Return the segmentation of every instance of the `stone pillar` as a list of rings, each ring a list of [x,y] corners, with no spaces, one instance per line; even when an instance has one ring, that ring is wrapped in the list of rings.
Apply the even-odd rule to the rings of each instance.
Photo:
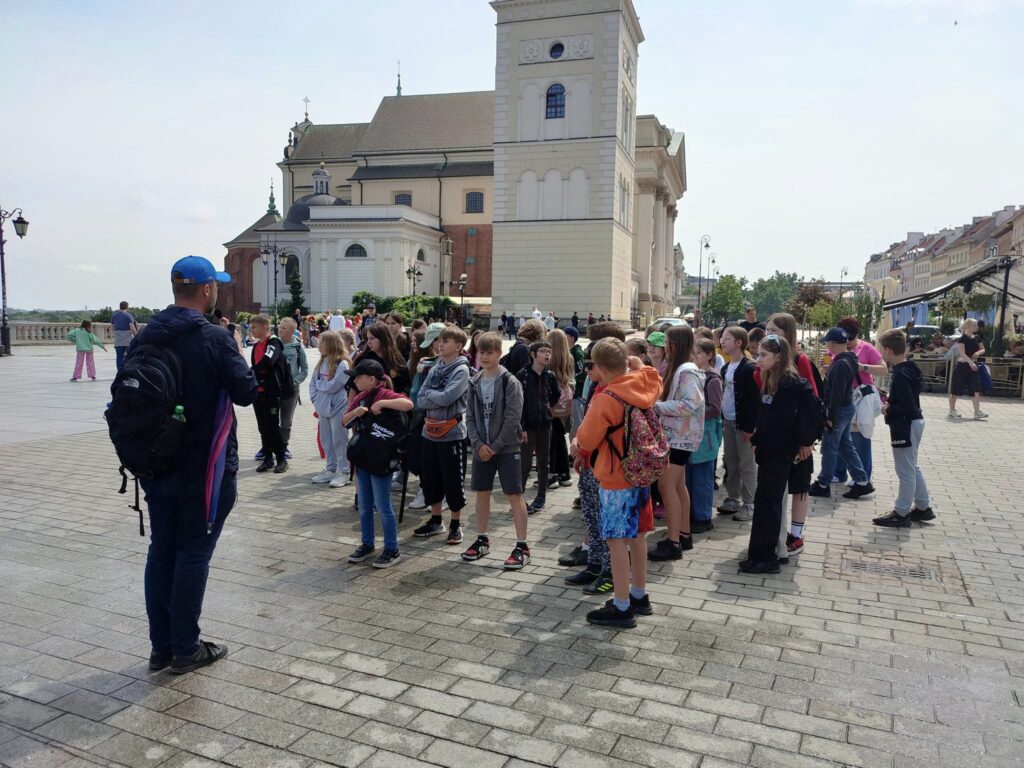
[[[663,276],[663,284],[667,282],[667,287],[663,289],[664,311],[666,315],[670,315],[674,306],[675,284],[676,267],[674,249],[674,226],[677,215],[677,209],[675,204],[669,201],[667,207],[664,247],[665,261],[665,270],[668,274],[667,279]]]
[[[654,225],[655,191],[653,184],[641,181],[638,185],[636,216],[634,223],[634,259],[639,277],[638,283],[639,287],[638,304],[640,311],[650,311],[645,305],[650,302],[652,292],[651,247],[654,240]]]
[[[663,306],[665,255],[664,248],[666,224],[666,208],[667,194],[662,187],[659,187],[656,197],[654,208],[655,219],[654,230],[654,244],[651,268],[651,293],[656,313],[661,313]]]

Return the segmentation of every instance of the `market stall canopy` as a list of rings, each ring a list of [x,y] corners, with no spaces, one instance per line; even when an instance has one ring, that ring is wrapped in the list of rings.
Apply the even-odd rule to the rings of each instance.
[[[923,292],[885,302],[882,309],[890,310],[925,302],[942,295],[956,287],[969,284],[973,286],[982,285],[997,296],[997,301],[1001,301],[1004,278],[1004,271],[1000,265],[1003,257],[993,256],[987,258],[959,274],[952,280]],[[1014,311],[1024,310],[1024,272],[1021,268],[1021,257],[1012,257],[1008,294],[1008,307]]]

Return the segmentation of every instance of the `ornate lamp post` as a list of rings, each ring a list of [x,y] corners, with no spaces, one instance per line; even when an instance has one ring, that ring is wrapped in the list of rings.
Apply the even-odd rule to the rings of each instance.
[[[701,325],[701,300],[703,271],[702,273],[703,263],[704,251],[710,249],[710,236],[706,234],[700,238],[698,252],[698,291],[697,304],[695,314],[695,321],[698,326]]]
[[[405,272],[407,276],[412,282],[412,293],[414,300],[414,315],[418,317],[418,303],[416,289],[418,281],[423,277],[423,273],[414,263]]]
[[[457,287],[460,293],[460,319],[463,324],[465,321],[465,312],[464,303],[465,291],[468,281],[468,276],[466,273],[462,273],[457,281],[452,281],[450,284],[451,289],[453,290]]]
[[[0,324],[0,344],[5,355],[11,355],[10,329],[8,325],[8,310],[6,276],[6,269],[4,253],[4,246],[6,242],[3,233],[3,222],[7,219],[17,215],[13,222],[16,234],[21,238],[25,236],[29,223],[22,215],[22,209],[18,208],[11,211],[5,211],[0,208],[0,283],[2,283],[2,324]]]
[[[848,269],[845,265],[841,268],[840,277],[838,299],[838,303],[841,310],[843,301],[843,289],[845,278],[848,274]]]
[[[275,243],[269,246],[264,246],[261,250],[261,262],[267,267],[270,258],[273,257],[274,261],[274,276],[273,291],[270,290],[270,273],[267,269],[268,295],[268,301],[272,301],[273,305],[271,315],[276,326],[276,318],[278,303],[279,292],[278,269],[279,264],[283,270],[287,265],[288,255]]]

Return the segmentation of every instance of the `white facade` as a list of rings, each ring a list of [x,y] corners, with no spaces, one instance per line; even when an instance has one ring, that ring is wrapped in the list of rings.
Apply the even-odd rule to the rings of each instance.
[[[540,3],[529,0],[497,0],[491,3],[498,16],[494,127],[493,306],[519,313],[538,305],[563,316],[590,311],[628,322],[632,304],[633,198],[637,47],[643,38],[631,0],[570,3]]]

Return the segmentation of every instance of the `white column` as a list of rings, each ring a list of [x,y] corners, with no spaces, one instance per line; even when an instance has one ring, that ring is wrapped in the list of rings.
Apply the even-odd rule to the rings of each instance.
[[[651,246],[654,236],[654,212],[655,200],[653,190],[649,192],[642,191],[638,194],[636,210],[637,217],[634,223],[634,259],[639,277],[639,286],[640,300],[644,300],[650,295],[652,282],[651,263]]]
[[[665,258],[664,249],[666,222],[665,193],[660,191],[656,195],[654,210],[655,222],[654,245],[651,268],[651,292],[653,300],[660,303],[664,295],[663,280],[665,265]]]
[[[666,281],[663,275],[663,282],[667,282],[668,287],[663,289],[663,296],[667,304],[672,306],[674,301],[675,285],[675,258],[673,249],[674,237],[674,225],[677,213],[675,205],[668,200],[665,230],[664,249],[664,269],[669,273]]]

